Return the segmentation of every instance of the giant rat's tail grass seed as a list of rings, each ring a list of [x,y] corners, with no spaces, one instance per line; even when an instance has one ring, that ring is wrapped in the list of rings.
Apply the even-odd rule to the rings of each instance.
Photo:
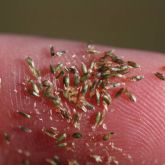
[[[19,114],[25,118],[26,118],[30,119],[31,117],[31,115],[21,111],[18,111],[18,115]]]
[[[26,60],[26,61],[28,65],[30,70],[35,78],[39,78],[40,76],[40,72],[39,71],[35,66],[34,62],[31,57],[27,57]]]
[[[114,134],[114,132],[110,132],[108,133],[103,136],[103,140],[106,141],[108,141]]]
[[[55,129],[50,128],[50,129],[43,128],[42,131],[44,134],[52,138],[56,139],[57,133],[59,133],[54,130]]]
[[[57,144],[58,147],[63,148],[67,146],[69,144],[65,142],[63,143],[61,143]]]
[[[61,165],[61,163],[59,157],[55,155],[55,156],[52,157],[54,158],[47,158],[46,161],[48,163],[51,165]]]
[[[135,102],[137,101],[135,100],[137,100],[135,95],[131,92],[126,89],[124,92],[126,96],[127,95],[130,100],[130,101]]]
[[[115,94],[116,99],[118,97],[123,93],[124,93],[125,88],[124,90],[124,88],[120,88]]]
[[[156,72],[155,75],[155,76],[161,80],[165,80],[165,75],[161,74],[163,73]]]
[[[144,76],[136,75],[138,76],[134,76],[130,77],[130,80],[136,82],[136,81],[140,81],[140,80],[144,79]]]
[[[68,134],[64,133],[62,134],[58,137],[56,141],[59,142],[60,142],[66,139],[67,135]]]
[[[73,139],[74,138],[77,138],[78,139],[82,137],[82,134],[80,132],[76,132],[72,134]]]
[[[31,133],[33,131],[31,129],[24,126],[18,126],[18,127],[22,132]]]
[[[11,139],[11,137],[9,133],[5,132],[4,131],[3,138],[4,136],[4,140],[8,145],[10,143]]]
[[[127,61],[127,64],[132,67],[135,68],[139,68],[141,66],[135,62],[131,61]]]

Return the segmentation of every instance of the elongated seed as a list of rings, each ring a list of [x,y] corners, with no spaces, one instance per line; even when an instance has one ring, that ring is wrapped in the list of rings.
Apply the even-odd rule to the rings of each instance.
[[[62,51],[58,51],[57,50],[56,55],[60,57],[64,55],[66,52],[65,50],[60,50]]]
[[[72,134],[73,139],[74,138],[78,138],[78,139],[82,137],[82,134],[78,132],[76,132]]]
[[[56,145],[59,147],[66,147],[67,145],[66,141],[65,143],[62,143]]]
[[[83,87],[81,93],[82,91],[82,95],[85,95],[87,93],[88,89],[88,84],[86,82]]]
[[[61,164],[60,161],[59,157],[55,155],[55,156],[52,157],[54,158],[46,159],[47,160],[45,161],[51,165],[60,165]]]
[[[74,85],[77,86],[79,85],[80,81],[80,77],[78,72],[77,71],[74,75]]]
[[[110,132],[108,133],[103,136],[103,140],[106,141],[110,139],[114,133],[115,132]]]
[[[123,93],[125,89],[123,88],[121,88],[116,92],[115,97],[118,97]]]
[[[57,134],[53,129],[47,129],[43,128],[42,130],[44,134],[45,134],[50,137],[55,139]]]
[[[53,46],[51,44],[50,49],[50,54],[51,56],[55,56],[55,51]]]
[[[32,81],[31,80],[32,86],[32,95],[38,97],[39,97],[39,93],[40,93],[38,86]]]
[[[64,140],[65,138],[66,140],[67,135],[68,134],[64,133],[62,134],[57,138],[57,142],[60,142]]]
[[[95,125],[100,125],[102,123],[103,119],[103,113],[101,112],[97,112],[95,120]]]
[[[27,133],[31,133],[33,131],[31,129],[24,126],[18,126],[18,128],[22,131]]]
[[[103,96],[103,100],[109,105],[110,104],[112,100],[111,101],[111,96],[108,94],[104,94]]]
[[[28,65],[30,70],[35,78],[41,77],[40,76],[40,72],[39,71],[35,66],[34,62],[31,57],[27,57],[26,60],[26,61]]]
[[[144,76],[137,75],[139,76],[133,76],[129,79],[132,81],[137,82],[135,81],[139,81],[145,78],[144,77]]]
[[[156,72],[155,75],[156,77],[162,80],[165,80],[165,75],[161,74],[163,73]]]
[[[65,86],[65,87],[69,87],[70,83],[70,80],[69,75],[68,73],[65,77],[64,75],[63,82]]]
[[[132,67],[135,68],[139,68],[141,66],[135,62],[131,61],[127,61],[127,64]]]
[[[4,131],[3,137],[4,135],[4,139],[7,144],[9,144],[11,140],[11,137],[9,133],[5,132]]]
[[[96,88],[96,99],[97,105],[100,105],[100,93]]]
[[[63,65],[62,63],[58,64],[56,66],[50,65],[50,69],[51,73],[55,74],[56,72],[62,69]]]
[[[87,74],[88,72],[86,65],[82,62],[82,68],[83,74]]]
[[[126,89],[124,93],[128,96],[128,99],[129,97],[130,101],[134,102],[138,101],[136,99],[136,96],[131,92],[127,90]]]
[[[45,87],[49,87],[53,85],[51,81],[49,80],[44,80],[42,83],[43,86]]]
[[[21,111],[18,111],[18,115],[19,114],[26,118],[30,119],[31,117],[31,115]]]

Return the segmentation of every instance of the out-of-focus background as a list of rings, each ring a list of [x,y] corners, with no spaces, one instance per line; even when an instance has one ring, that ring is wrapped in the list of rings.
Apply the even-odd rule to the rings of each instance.
[[[0,0],[0,33],[11,33],[42,36],[57,38],[62,38],[85,41],[86,42],[92,41],[95,43],[111,45],[118,47],[137,48],[135,49],[151,50],[165,52],[165,0],[15,0],[11,1],[7,0]]]

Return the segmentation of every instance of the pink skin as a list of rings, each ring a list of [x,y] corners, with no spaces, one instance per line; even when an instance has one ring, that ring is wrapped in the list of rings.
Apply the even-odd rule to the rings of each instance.
[[[59,40],[14,36],[1,36],[0,38],[0,59],[1,63],[0,67],[1,87],[0,91],[1,95],[0,100],[1,107],[0,118],[1,123],[0,130],[1,135],[0,142],[0,165],[20,164],[24,158],[28,158],[31,165],[41,164],[47,164],[44,159],[50,158],[54,155],[58,155],[63,164],[67,164],[67,160],[76,160],[81,164],[86,164],[86,162],[93,164],[106,164],[108,156],[115,156],[121,165],[128,165],[130,164],[139,165],[143,164],[148,165],[152,165],[156,164],[161,165],[165,162],[165,103],[165,94],[164,81],[158,79],[153,74],[158,71],[164,72],[161,67],[165,65],[165,59],[164,54],[123,49],[116,48],[116,54],[127,60],[135,61],[141,65],[141,70],[137,70],[133,74],[145,75],[145,79],[139,82],[128,84],[128,88],[137,96],[137,103],[133,103],[123,97],[114,100],[105,119],[107,130],[100,127],[93,132],[91,128],[95,112],[89,112],[83,116],[81,123],[81,132],[83,135],[83,139],[73,139],[71,136],[73,132],[79,132],[58,115],[50,104],[40,99],[30,96],[23,92],[21,83],[24,81],[26,75],[30,75],[24,61],[27,56],[31,56],[38,67],[42,70],[42,74],[46,73],[46,69],[50,63],[49,50],[49,45],[54,45],[57,50],[67,50],[67,56],[60,57],[60,61],[65,63],[69,62],[74,65],[79,65],[83,58],[82,56],[86,47],[84,43]],[[52,126],[55,127],[61,132],[67,132],[69,141],[69,145],[68,150],[56,147],[55,140],[43,134],[41,130],[44,127],[48,128]],[[116,132],[110,141],[104,142],[101,137],[108,130]],[[16,111],[23,111],[31,114],[33,119],[26,119],[17,114]],[[32,133],[25,133],[16,128],[20,125],[24,125],[32,129]],[[11,134],[11,140],[10,144],[6,144],[3,139],[3,132],[7,132]],[[102,163],[97,163],[89,156],[92,155],[100,155],[103,161]],[[30,156],[27,156],[23,153],[18,153],[18,149],[31,152]],[[112,48],[101,46],[95,46],[100,50],[111,50]],[[50,109],[53,109],[53,120],[50,120]],[[117,149],[112,149],[110,142],[113,142]],[[77,54],[75,58],[71,58],[73,54]],[[71,144],[74,140],[75,149]],[[37,107],[33,107],[35,102]],[[37,114],[37,109],[40,114]],[[56,63],[59,62],[57,58]],[[100,109],[96,108],[96,111]]]

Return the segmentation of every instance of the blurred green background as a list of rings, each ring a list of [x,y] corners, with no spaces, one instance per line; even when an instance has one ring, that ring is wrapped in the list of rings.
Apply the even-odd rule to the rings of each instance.
[[[0,21],[1,19],[0,30],[1,33],[13,33],[31,35],[36,35],[57,38],[62,38],[85,41],[92,41],[95,43],[110,45],[121,47],[133,48],[147,50],[151,50],[165,52],[165,0],[87,0],[26,0],[15,0],[11,1],[7,0],[0,0]]]

